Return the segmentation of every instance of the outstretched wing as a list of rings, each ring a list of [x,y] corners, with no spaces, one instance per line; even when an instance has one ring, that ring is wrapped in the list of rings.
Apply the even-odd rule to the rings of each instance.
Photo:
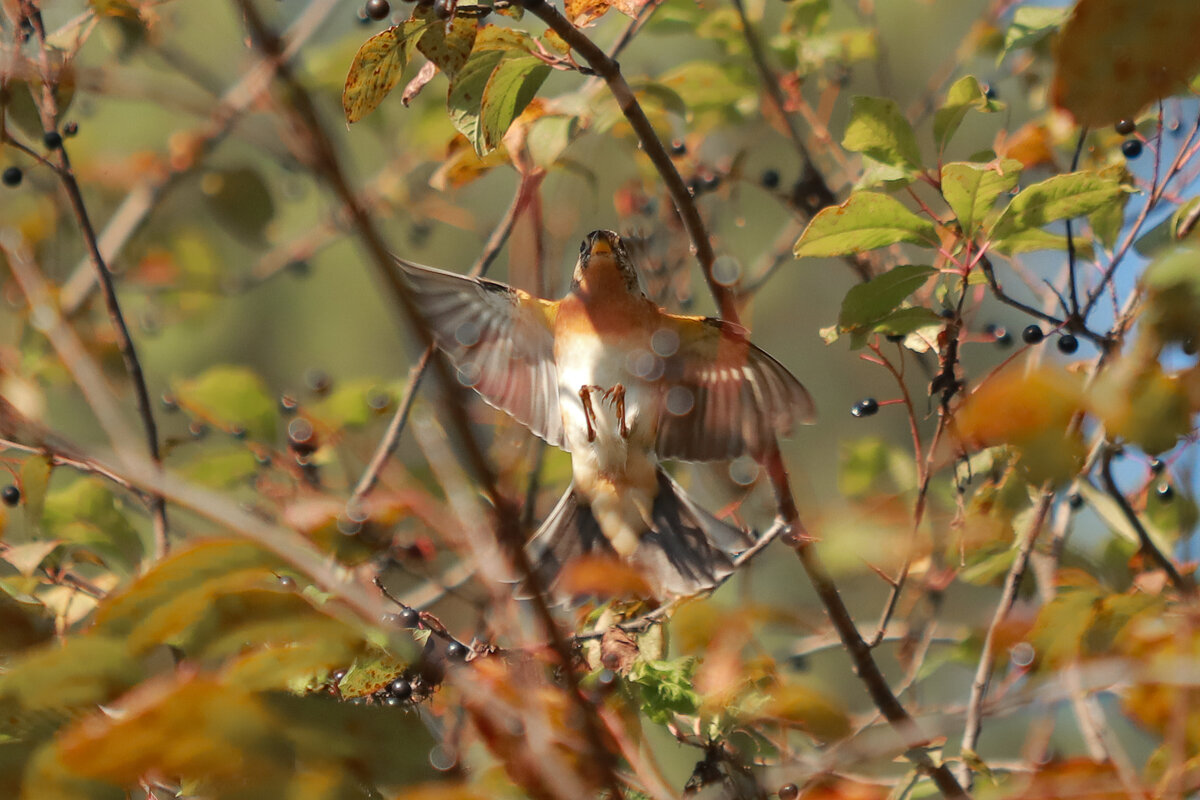
[[[674,353],[665,356],[663,379],[665,396],[658,429],[656,451],[659,457],[696,461],[732,459],[745,454],[757,457],[762,454],[776,435],[788,435],[797,423],[810,424],[815,418],[815,406],[809,393],[783,365],[749,341],[744,327],[717,319],[671,315],[663,315],[668,330],[673,330],[679,343]]]
[[[422,266],[397,258],[401,271],[417,295],[420,310],[430,326],[436,342],[457,368],[461,382],[475,389],[487,403],[506,412],[550,444],[565,448],[551,327],[554,304],[499,283]]]

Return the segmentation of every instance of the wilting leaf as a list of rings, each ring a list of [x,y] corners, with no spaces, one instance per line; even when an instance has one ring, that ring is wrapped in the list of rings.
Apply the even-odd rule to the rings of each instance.
[[[419,4],[414,7],[412,19],[408,22],[421,24],[423,28],[417,43],[417,49],[452,79],[468,60],[476,38],[477,25],[476,20],[464,17],[455,16],[448,20],[438,18],[432,4]]]
[[[933,222],[910,211],[898,201],[886,195],[868,192],[854,193],[845,203],[823,209],[814,217],[795,245],[794,252],[797,257],[837,256],[866,251],[901,242],[906,242],[932,246],[937,244],[936,230]]]
[[[357,52],[347,75],[342,97],[343,107],[347,122],[352,123],[359,121],[376,108],[398,83],[417,43],[417,35],[425,29],[427,23],[417,20],[409,20],[398,26],[394,26],[368,39]]]
[[[1196,30],[1200,30],[1200,5],[1192,0],[1156,0],[1152,5],[1136,0],[1079,0],[1062,30],[1056,54],[1056,73],[1050,90],[1054,104],[1071,112],[1079,125],[1098,127],[1126,118],[1134,118],[1150,102],[1184,90],[1187,83],[1200,69],[1200,49],[1195,47]]]

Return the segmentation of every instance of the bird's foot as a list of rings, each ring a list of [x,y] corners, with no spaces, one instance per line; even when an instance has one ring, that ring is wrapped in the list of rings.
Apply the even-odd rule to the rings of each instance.
[[[596,421],[594,411],[591,400],[591,389],[600,387],[585,385],[579,389],[579,396],[583,407],[586,426],[587,439],[589,443],[594,442],[596,437],[595,426]]]
[[[626,418],[625,389],[622,384],[617,384],[605,392],[606,398],[613,402],[615,406],[619,421],[619,432],[622,438],[628,438],[630,434]]]

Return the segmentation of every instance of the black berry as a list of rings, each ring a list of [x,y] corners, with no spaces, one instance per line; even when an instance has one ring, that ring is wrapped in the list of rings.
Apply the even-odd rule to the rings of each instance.
[[[761,182],[762,186],[768,189],[775,189],[779,186],[781,179],[780,174],[777,170],[769,169],[764,171],[761,177]]]
[[[1072,492],[1067,499],[1070,508],[1076,510],[1082,507],[1084,503],[1082,496],[1077,492]]]
[[[289,416],[297,412],[298,406],[298,401],[290,395],[284,394],[279,397],[279,407],[282,414]]]
[[[384,697],[382,702],[386,706],[391,707],[395,707],[400,705],[403,701],[399,698],[395,696],[389,695]]]
[[[1136,129],[1136,125],[1134,121],[1129,119],[1122,119],[1117,122],[1114,127],[1117,133],[1124,136],[1128,136],[1134,133]]]
[[[400,701],[408,700],[412,695],[413,692],[411,683],[407,680],[401,678],[395,680],[389,685],[388,690],[390,695]]]
[[[1033,345],[1040,343],[1044,339],[1044,334],[1041,328],[1036,325],[1028,325],[1022,332],[1022,339],[1026,344]]]
[[[21,493],[18,487],[14,485],[7,485],[0,492],[0,497],[5,505],[12,507],[17,505],[20,501],[21,497]]]
[[[194,439],[201,439],[207,436],[209,429],[207,424],[201,420],[194,420],[190,422],[188,427],[189,433]]]
[[[779,788],[778,793],[779,800],[796,800],[799,796],[799,787],[795,784],[790,783],[784,785]]]
[[[717,188],[721,182],[721,176],[716,174],[706,174],[701,179],[700,184],[700,188],[705,191],[710,191]]]
[[[385,19],[391,12],[390,6],[387,0],[368,0],[365,7],[365,14],[373,20],[378,21]]]
[[[447,660],[456,661],[462,661],[467,657],[469,650],[467,646],[457,641],[452,641],[447,647],[445,652]]]
[[[78,134],[79,127],[77,122],[73,121],[68,121],[63,128],[63,137],[72,137]]]
[[[294,589],[296,586],[296,580],[290,576],[284,575],[279,577],[279,583],[281,587],[288,589]]]
[[[59,132],[55,131],[45,132],[43,139],[43,143],[46,148],[50,150],[54,150],[60,148],[63,143],[63,137]]]
[[[166,411],[177,411],[179,407],[177,399],[173,393],[168,392],[164,392],[161,396],[160,400],[163,407]]]
[[[998,98],[998,94],[993,84],[988,83],[984,85],[984,89],[985,97],[989,100],[995,100]]]
[[[401,627],[410,628],[414,628],[418,627],[420,620],[419,612],[411,607],[404,607],[396,616],[397,622]]]
[[[1156,488],[1156,492],[1161,501],[1167,502],[1171,501],[1175,494],[1173,486],[1167,482],[1160,482]]]
[[[21,182],[23,178],[22,170],[18,167],[14,166],[10,166],[4,170],[0,178],[5,186],[14,187],[18,186]]]
[[[680,139],[675,139],[670,144],[670,152],[672,155],[679,156],[686,154],[687,150],[686,143]]]
[[[243,440],[247,437],[247,431],[243,426],[235,425],[229,429],[229,433],[234,439]]]
[[[878,402],[873,398],[865,398],[854,405],[851,410],[851,414],[856,417],[866,417],[874,415],[879,410]]]
[[[1143,147],[1141,140],[1132,138],[1124,141],[1121,146],[1121,150],[1124,156],[1128,159],[1135,159],[1142,153]]]
[[[1166,465],[1161,459],[1155,458],[1150,463],[1150,469],[1153,475],[1160,475],[1164,470]]]
[[[1059,351],[1067,355],[1074,354],[1078,349],[1079,345],[1077,337],[1071,334],[1064,334],[1057,340],[1057,347]]]

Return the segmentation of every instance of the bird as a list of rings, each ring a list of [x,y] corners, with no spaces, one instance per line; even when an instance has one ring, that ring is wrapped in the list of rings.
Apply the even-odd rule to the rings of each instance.
[[[458,380],[548,443],[571,453],[572,482],[526,545],[542,583],[556,593],[563,567],[580,556],[614,557],[636,568],[659,601],[691,596],[712,589],[733,571],[735,554],[753,542],[743,530],[718,519],[694,501],[662,467],[663,460],[708,461],[761,456],[797,424],[815,421],[815,405],[809,393],[787,367],[750,342],[744,327],[718,318],[672,314],[659,307],[641,288],[637,268],[622,237],[612,230],[596,230],[584,237],[568,292],[559,300],[543,299],[497,281],[462,275],[397,258],[397,264],[437,345],[456,369]]]

